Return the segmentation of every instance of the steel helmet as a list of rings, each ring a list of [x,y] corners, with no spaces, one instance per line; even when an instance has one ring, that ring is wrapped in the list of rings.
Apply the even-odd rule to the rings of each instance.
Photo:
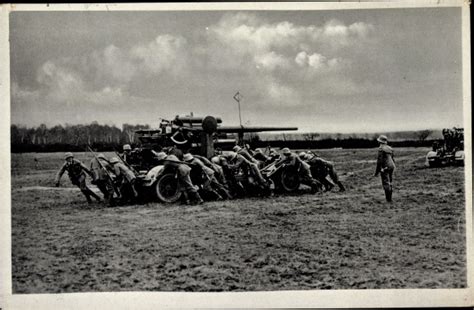
[[[215,164],[220,164],[220,161],[218,156],[215,156],[211,158],[211,162]]]
[[[123,150],[126,151],[131,151],[132,149],[130,145],[131,144],[127,144],[123,145]]]
[[[239,146],[237,145],[233,147],[233,151],[235,152],[239,152],[242,148]]]
[[[105,158],[104,154],[101,153],[97,155],[97,158],[102,159],[106,159],[106,156]]]
[[[377,140],[379,143],[386,144],[388,143],[388,138],[384,135],[380,135]]]
[[[185,161],[190,161],[194,159],[193,155],[191,153],[187,153],[183,155],[184,162]]]
[[[65,153],[65,156],[64,156],[67,161],[68,158],[72,158],[75,156],[70,152]]]
[[[302,151],[303,152],[299,152],[298,155],[300,158],[305,158],[307,154],[306,152]]]
[[[109,162],[112,164],[114,164],[120,162],[118,158],[116,157],[112,157],[114,158],[111,158]]]
[[[159,152],[158,154],[157,152],[156,158],[157,156],[158,160],[162,160],[166,158],[167,156],[168,155],[164,152]]]
[[[234,152],[230,151],[232,152],[227,153],[227,158],[233,159],[238,155],[236,154],[238,153]]]
[[[291,152],[289,148],[283,148],[282,150],[282,154],[286,156],[292,155],[291,154]]]

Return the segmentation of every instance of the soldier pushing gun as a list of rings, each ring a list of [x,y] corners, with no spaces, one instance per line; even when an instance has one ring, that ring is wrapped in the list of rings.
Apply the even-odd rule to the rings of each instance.
[[[86,173],[92,177],[93,177],[91,171],[80,161],[75,159],[72,153],[69,152],[65,154],[65,162],[57,174],[55,181],[55,186],[58,187],[60,186],[60,180],[65,171],[67,171],[72,184],[78,186],[83,194],[84,194],[89,204],[92,204],[91,196],[99,202],[101,201],[100,197],[87,187],[86,182]]]

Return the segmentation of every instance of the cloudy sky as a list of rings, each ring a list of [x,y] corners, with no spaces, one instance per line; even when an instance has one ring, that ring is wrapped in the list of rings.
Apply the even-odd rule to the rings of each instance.
[[[243,123],[254,125],[298,126],[301,131],[342,132],[405,130],[462,126],[461,8],[419,8],[333,11],[244,11],[144,12],[15,12],[10,15],[11,97],[12,123],[31,126],[43,123],[48,125],[98,122],[120,126],[124,123],[147,123],[156,127],[159,118],[171,118],[178,114],[213,115],[222,116],[226,125],[238,125],[238,106],[232,98],[236,91],[243,93],[242,106]]]

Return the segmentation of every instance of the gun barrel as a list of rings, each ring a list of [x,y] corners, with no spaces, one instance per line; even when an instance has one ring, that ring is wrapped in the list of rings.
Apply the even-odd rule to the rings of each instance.
[[[184,123],[191,123],[195,124],[199,123],[200,125],[204,119],[204,117],[185,116],[184,116],[179,116],[175,119],[181,121]],[[222,119],[217,117],[215,118],[218,124],[222,123]]]

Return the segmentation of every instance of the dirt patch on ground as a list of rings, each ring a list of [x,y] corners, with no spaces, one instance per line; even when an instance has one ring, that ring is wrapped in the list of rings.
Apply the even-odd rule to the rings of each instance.
[[[427,169],[422,166],[427,149],[396,149],[398,169],[395,176],[394,204],[385,203],[379,178],[373,178],[375,150],[336,150],[318,151],[322,156],[333,161],[347,189],[345,193],[333,192],[313,196],[303,189],[298,195],[273,197],[266,199],[245,199],[223,202],[211,202],[197,206],[164,205],[156,203],[143,205],[109,208],[98,205],[88,206],[80,192],[72,190],[46,190],[35,186],[48,187],[62,163],[61,154],[12,154],[12,268],[14,293],[42,293],[108,291],[252,291],[320,289],[405,288],[449,288],[466,287],[466,268],[464,171],[462,167]],[[85,159],[87,154],[78,154],[79,159]],[[62,183],[71,187],[66,177]]]

